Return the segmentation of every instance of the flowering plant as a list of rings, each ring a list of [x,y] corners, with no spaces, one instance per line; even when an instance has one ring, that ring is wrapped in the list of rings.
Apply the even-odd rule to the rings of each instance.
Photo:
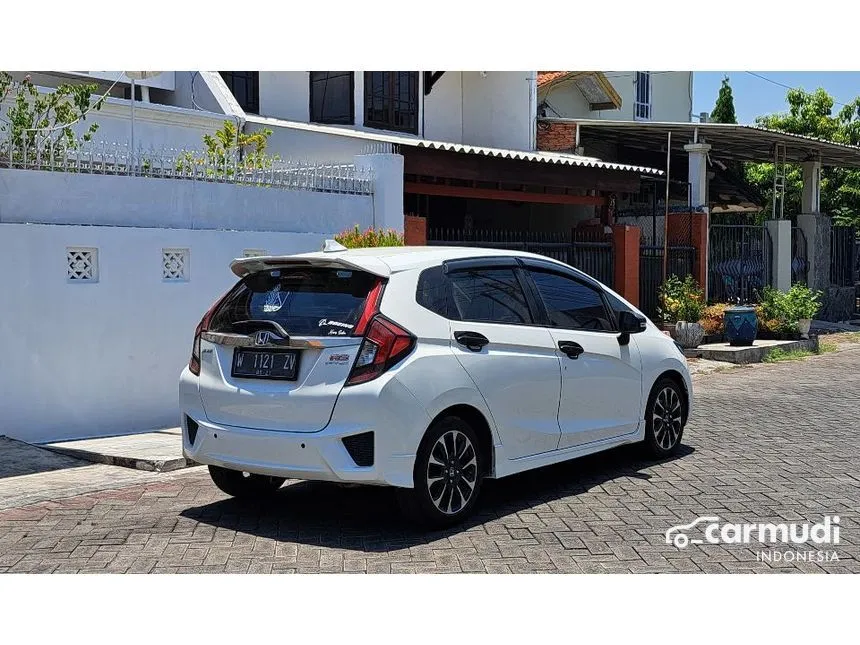
[[[402,234],[393,229],[375,229],[371,227],[363,231],[356,224],[354,228],[343,232],[335,236],[335,240],[339,243],[348,248],[382,247],[395,246],[404,246],[404,238]]]

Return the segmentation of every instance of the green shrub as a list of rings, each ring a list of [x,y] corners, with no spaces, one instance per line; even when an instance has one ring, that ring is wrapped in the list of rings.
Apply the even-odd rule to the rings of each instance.
[[[659,302],[658,313],[659,317],[663,322],[672,323],[679,321],[698,322],[702,316],[705,301],[703,292],[694,278],[689,274],[683,281],[677,275],[670,275],[660,288],[658,294]]]
[[[787,293],[769,286],[764,287],[760,295],[760,303],[756,310],[762,328],[773,333],[793,334],[798,330],[798,321],[802,319],[812,319],[819,311],[822,292],[810,290],[807,286],[796,282]]]
[[[404,239],[403,234],[399,233],[393,229],[375,229],[371,227],[362,232],[357,224],[353,229],[345,231],[335,236],[335,240],[339,243],[348,248],[382,247],[399,246],[404,246]]]

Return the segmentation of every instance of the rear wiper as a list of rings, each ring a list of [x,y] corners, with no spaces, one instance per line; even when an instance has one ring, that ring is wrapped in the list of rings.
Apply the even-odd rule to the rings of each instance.
[[[283,338],[289,338],[289,333],[277,322],[270,320],[244,320],[231,323],[231,328],[238,333],[250,334],[259,331],[269,329],[274,331]]]

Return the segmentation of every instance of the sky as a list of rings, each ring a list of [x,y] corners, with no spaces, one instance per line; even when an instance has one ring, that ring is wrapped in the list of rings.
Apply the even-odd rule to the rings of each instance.
[[[729,75],[738,123],[753,123],[756,116],[788,110],[785,100],[787,88],[780,86],[799,87],[809,91],[822,87],[838,102],[846,103],[860,95],[860,72],[769,72],[765,71],[745,72],[694,72],[694,114],[712,111],[717,97],[723,76]],[[841,106],[836,104],[834,108],[834,114]],[[765,80],[753,74],[770,79]]]

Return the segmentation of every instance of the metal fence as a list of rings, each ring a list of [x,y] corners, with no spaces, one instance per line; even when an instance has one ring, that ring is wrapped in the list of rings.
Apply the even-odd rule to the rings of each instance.
[[[795,226],[791,228],[792,248],[791,270],[792,274],[792,284],[799,283],[806,285],[808,282],[808,261],[807,256],[808,250],[806,237],[802,229]]]
[[[659,304],[659,289],[663,283],[664,255],[667,250],[663,245],[640,245],[640,276],[639,309],[651,318],[656,320]],[[666,264],[666,276],[675,275],[682,279],[694,273],[697,249],[692,246],[669,246]]]
[[[603,283],[612,286],[614,277],[614,252],[611,238],[603,234],[585,233],[580,231],[566,232],[517,231],[495,230],[475,230],[456,228],[430,228],[428,232],[427,245],[446,246],[466,246],[482,248],[493,248],[526,251],[546,256],[578,268]]]
[[[761,225],[711,225],[709,233],[709,263],[708,300],[714,302],[751,302],[756,301],[763,287],[772,283],[772,241],[766,227]]]
[[[856,240],[856,232],[853,227],[841,226],[835,226],[831,228],[830,247],[830,283],[834,286],[851,286],[855,284],[856,259],[855,255],[857,247]]]
[[[80,143],[71,148],[50,141],[37,146],[14,145],[10,139],[0,141],[0,167],[73,173],[147,177],[249,185],[294,190],[354,194],[373,194],[373,174],[368,170],[360,170],[351,164],[335,164],[271,159],[262,164],[253,164],[239,154],[233,154],[218,158],[203,151],[171,148],[137,150],[133,155],[126,144],[99,142]]]

